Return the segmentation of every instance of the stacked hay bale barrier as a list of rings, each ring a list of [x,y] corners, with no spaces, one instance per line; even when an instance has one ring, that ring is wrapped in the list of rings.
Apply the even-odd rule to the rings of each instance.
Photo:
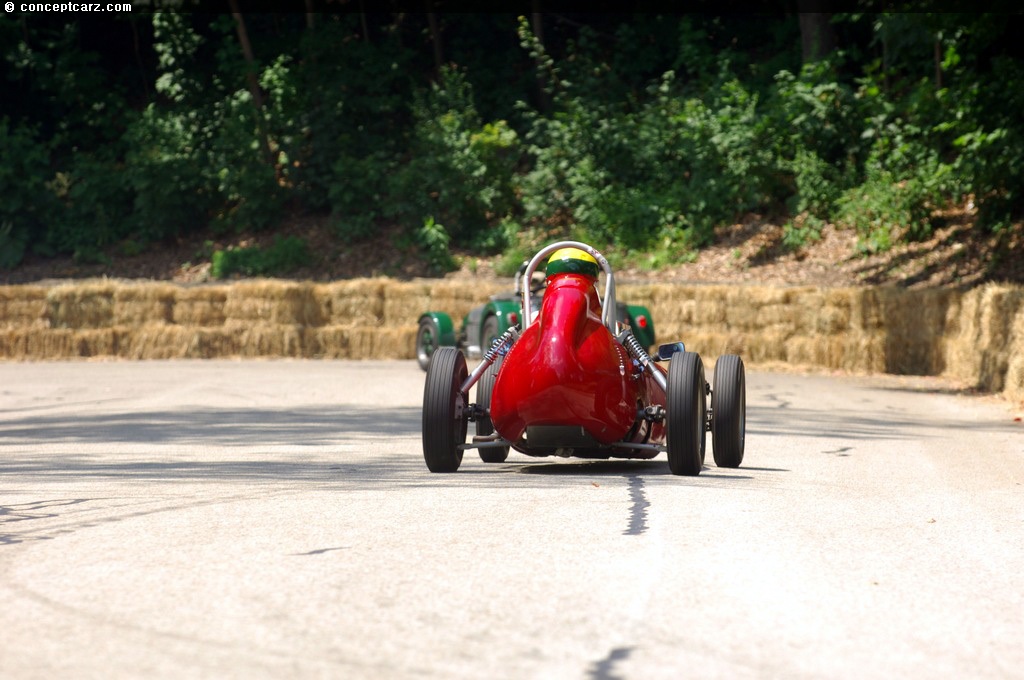
[[[869,372],[883,372],[886,365],[884,311],[874,291],[849,289],[783,288],[752,286],[653,285],[649,286],[622,286],[621,300],[648,305],[655,320],[658,338],[666,340],[682,339],[689,348],[700,353],[708,364],[723,353],[741,354],[750,364],[782,363]]]
[[[465,314],[492,294],[508,288],[508,282],[426,281],[397,282],[383,278],[323,283],[258,280],[226,284],[187,286],[165,283],[106,280],[0,287],[0,359],[53,359],[95,357],[139,359],[235,357],[380,358],[412,358],[417,319],[424,310],[448,312],[458,326]],[[660,340],[683,339],[689,348],[700,352],[709,366],[723,353],[740,353],[751,366],[777,363],[872,373],[947,375],[988,391],[1003,392],[1012,399],[1024,399],[1024,289],[1018,286],[988,285],[966,291],[884,288],[830,289],[804,287],[647,284],[619,286],[619,300],[650,307]]]
[[[941,339],[945,360],[944,373],[965,381],[987,391],[1001,392],[1015,401],[1024,400],[1024,289],[1018,286],[990,284],[970,291],[951,303],[947,312],[947,332]]]

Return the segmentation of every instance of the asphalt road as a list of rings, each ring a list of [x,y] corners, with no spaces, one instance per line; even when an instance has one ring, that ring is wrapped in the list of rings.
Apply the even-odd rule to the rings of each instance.
[[[532,459],[514,453],[506,464],[484,465],[472,451],[454,476],[427,473],[419,444],[423,375],[412,362],[160,362],[0,364],[0,678],[902,678],[1024,678],[1024,427],[995,399],[962,396],[936,380],[867,379],[748,373],[747,453],[740,470],[705,469],[697,479],[670,476],[664,456],[650,462]]]

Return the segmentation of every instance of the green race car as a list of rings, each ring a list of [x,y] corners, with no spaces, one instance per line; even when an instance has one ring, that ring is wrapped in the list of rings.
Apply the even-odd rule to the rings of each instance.
[[[457,347],[470,359],[479,359],[495,340],[511,327],[518,325],[522,315],[521,309],[523,277],[527,263],[523,262],[516,274],[513,292],[495,294],[483,305],[473,308],[462,321],[461,329],[457,331],[450,316],[444,312],[428,311],[419,317],[415,345],[416,358],[420,367],[425,371],[435,350],[440,347],[449,346]],[[630,327],[634,335],[644,347],[649,348],[655,345],[655,331],[653,318],[645,306],[617,303],[617,315],[619,322]],[[542,303],[545,280],[535,278],[530,284],[534,310],[539,309]]]

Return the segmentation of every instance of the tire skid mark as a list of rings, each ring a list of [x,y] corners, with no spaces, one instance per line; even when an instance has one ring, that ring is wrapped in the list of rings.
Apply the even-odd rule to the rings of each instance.
[[[615,668],[616,664],[629,658],[635,647],[618,647],[611,650],[607,656],[603,659],[594,663],[592,667],[588,669],[587,676],[588,680],[619,680],[624,677],[615,673]]]
[[[182,503],[120,514],[113,513],[106,516],[92,516],[78,520],[70,520],[50,525],[42,529],[20,533],[1,533],[0,545],[15,545],[23,542],[49,540],[65,535],[72,534],[77,531],[130,520],[151,515],[251,500],[251,493],[223,498],[218,498]],[[275,497],[286,494],[301,492],[291,489],[285,489],[265,495],[267,497]],[[121,506],[112,506],[107,510],[115,510]],[[39,517],[43,519],[50,517]]]
[[[622,535],[633,536],[641,535],[648,530],[648,511],[650,504],[646,496],[644,479],[637,475],[629,475],[627,479],[631,504],[628,528],[624,531]]]

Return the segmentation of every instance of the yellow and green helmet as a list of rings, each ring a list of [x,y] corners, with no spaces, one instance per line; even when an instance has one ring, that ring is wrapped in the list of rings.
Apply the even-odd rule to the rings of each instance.
[[[599,271],[598,261],[588,253],[578,248],[570,247],[557,250],[550,257],[546,266],[546,276],[562,273],[575,273],[597,278]]]

